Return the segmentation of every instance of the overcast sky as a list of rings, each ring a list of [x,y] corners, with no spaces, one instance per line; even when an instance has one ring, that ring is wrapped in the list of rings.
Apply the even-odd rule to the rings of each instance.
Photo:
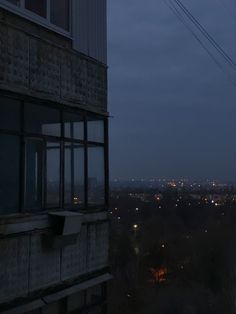
[[[236,179],[236,88],[231,82],[225,73],[221,71],[190,33],[172,13],[162,0],[108,0],[108,33],[109,75],[109,110],[112,117],[110,121],[110,156],[111,178],[178,178],[185,177],[197,179]],[[183,0],[183,2],[207,29],[212,36],[220,43],[230,56],[236,61],[236,0]],[[229,74],[236,86],[236,77],[235,72],[231,71],[220,56],[211,48],[212,52]]]

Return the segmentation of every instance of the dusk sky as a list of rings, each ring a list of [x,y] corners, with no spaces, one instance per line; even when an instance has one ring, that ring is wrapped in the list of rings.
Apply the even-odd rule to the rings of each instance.
[[[235,72],[229,68],[221,57],[201,35],[201,38],[231,77],[231,81],[226,74],[221,71],[192,35],[176,17],[162,0],[108,0],[108,20],[109,90],[109,113],[114,117],[110,119],[110,157],[111,179],[118,178],[179,178],[186,177],[196,179],[235,179],[236,167],[236,88],[232,83],[236,84],[236,77]],[[235,34],[236,20],[236,0],[185,0],[183,2],[191,12],[232,58],[236,61],[236,38]],[[193,25],[188,22],[192,29],[196,30]]]

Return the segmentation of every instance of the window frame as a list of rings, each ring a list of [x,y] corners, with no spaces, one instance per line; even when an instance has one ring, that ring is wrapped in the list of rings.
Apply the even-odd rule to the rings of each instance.
[[[20,5],[19,6],[9,2],[10,1],[4,0],[0,0],[0,7],[1,7],[8,10],[13,13],[17,14],[22,17],[29,20],[30,21],[36,23],[53,31],[70,39],[73,39],[72,34],[73,16],[72,5],[72,1],[74,0],[68,0],[69,2],[69,29],[68,31],[52,23],[51,24],[50,18],[51,20],[50,11],[50,0],[46,0],[46,16],[45,18],[25,8],[25,0],[19,0]]]
[[[19,204],[15,214],[27,213],[34,214],[44,214],[53,210],[69,210],[78,212],[79,211],[101,211],[108,210],[109,202],[109,178],[108,155],[108,117],[105,115],[92,113],[78,108],[68,108],[68,106],[38,100],[27,97],[23,99],[22,96],[11,95],[5,94],[0,92],[0,94],[3,98],[15,100],[19,101],[20,111],[20,127],[19,131],[2,129],[0,125],[0,133],[20,136],[20,143],[19,160],[16,161],[20,164],[19,193]],[[47,142],[59,142],[60,146],[60,169],[59,192],[60,206],[56,208],[47,208],[46,199],[46,165],[45,160],[46,150],[43,151],[44,160],[42,178],[43,183],[42,202],[41,210],[25,208],[26,194],[26,141],[33,138],[43,141],[44,149]],[[65,145],[67,142],[83,145],[84,151],[84,203],[73,206],[65,206],[64,196],[65,174]],[[31,133],[31,132],[25,130],[25,103],[31,103],[35,105],[57,109],[60,113],[60,121],[61,135],[57,136]],[[103,147],[104,151],[104,204],[88,204],[88,150],[89,144],[98,147]],[[72,113],[80,115],[83,119],[84,123],[84,139],[82,140],[65,137],[64,130],[64,121],[63,117],[64,113]],[[90,117],[93,117],[104,121],[104,143],[87,141],[87,122]],[[6,217],[8,213],[0,214],[0,216]]]

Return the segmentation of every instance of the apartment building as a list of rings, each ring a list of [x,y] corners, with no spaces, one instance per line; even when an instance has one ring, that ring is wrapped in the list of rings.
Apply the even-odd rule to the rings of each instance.
[[[0,313],[9,314],[84,313],[88,314],[106,313],[106,286],[110,278],[108,261],[109,239],[109,226],[107,214],[108,204],[108,139],[107,85],[106,0],[0,0],[0,192]]]

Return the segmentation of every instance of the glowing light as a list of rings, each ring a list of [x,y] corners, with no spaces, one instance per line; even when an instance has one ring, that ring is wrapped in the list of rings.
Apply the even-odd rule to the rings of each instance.
[[[138,224],[134,224],[133,227],[135,230],[138,229],[139,225],[138,227]]]

